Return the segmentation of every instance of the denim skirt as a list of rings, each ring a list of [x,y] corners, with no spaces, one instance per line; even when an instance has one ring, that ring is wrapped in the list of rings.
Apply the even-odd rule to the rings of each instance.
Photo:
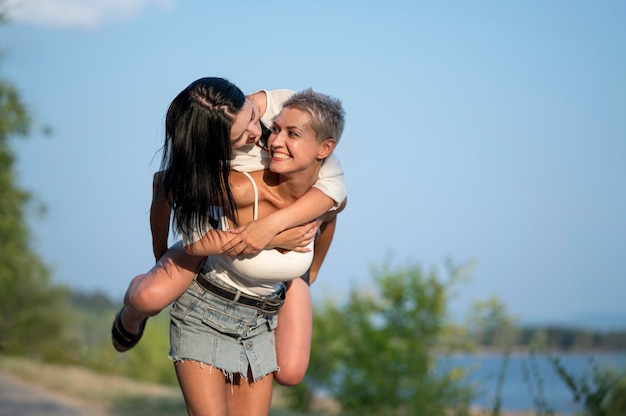
[[[238,374],[247,379],[249,368],[253,380],[256,381],[278,370],[276,355],[274,332],[278,320],[277,315],[264,315],[260,310],[221,298],[203,288],[194,280],[190,286],[176,301],[170,311],[170,357],[175,363],[189,360],[207,364],[222,371],[227,378],[232,380],[234,374]],[[216,284],[235,290],[207,273],[197,277],[197,279],[205,278]],[[278,293],[267,298],[279,297]]]

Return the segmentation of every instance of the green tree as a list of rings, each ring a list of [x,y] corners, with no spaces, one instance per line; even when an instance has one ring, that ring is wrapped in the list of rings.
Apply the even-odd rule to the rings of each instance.
[[[516,325],[516,319],[509,314],[505,306],[497,297],[492,297],[484,301],[480,301],[475,303],[468,319],[467,327],[469,332],[474,338],[479,345],[489,347],[498,348],[504,350],[513,346],[517,339],[518,335],[518,331]]]
[[[18,90],[4,78],[0,76],[0,288],[0,351],[12,353],[41,354],[48,355],[59,348],[56,342],[63,329],[61,312],[66,290],[51,286],[49,282],[49,272],[37,254],[33,252],[29,243],[31,238],[26,218],[27,210],[34,207],[34,200],[31,194],[16,185],[15,157],[10,145],[13,138],[27,137],[32,127],[32,121],[27,109],[22,102]],[[0,2],[0,25],[6,21],[2,7],[4,2]]]
[[[464,381],[465,371],[441,367],[436,355],[442,351],[449,351],[451,345],[445,337],[451,324],[448,318],[447,305],[451,287],[459,281],[460,273],[451,267],[449,280],[442,281],[435,272],[426,274],[416,266],[393,269],[386,265],[374,271],[374,278],[378,291],[369,293],[363,290],[353,290],[346,304],[341,306],[329,299],[315,310],[311,363],[305,384],[309,391],[326,391],[340,404],[343,414],[374,415],[418,415],[467,414],[473,393]]]

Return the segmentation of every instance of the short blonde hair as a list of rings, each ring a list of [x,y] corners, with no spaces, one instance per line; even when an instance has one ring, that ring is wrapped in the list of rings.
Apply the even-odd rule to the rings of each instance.
[[[293,94],[283,105],[283,108],[292,108],[307,112],[311,118],[310,124],[316,133],[318,142],[322,142],[327,139],[333,138],[338,143],[343,132],[345,121],[345,113],[340,100],[321,93],[315,92],[310,88]]]

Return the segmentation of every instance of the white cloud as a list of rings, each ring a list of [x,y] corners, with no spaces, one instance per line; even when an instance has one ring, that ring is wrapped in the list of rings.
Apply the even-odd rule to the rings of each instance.
[[[171,7],[175,0],[5,0],[7,15],[11,21],[39,26],[73,28],[95,28],[100,27],[108,23],[126,21],[139,14],[148,6],[153,5],[163,9]]]

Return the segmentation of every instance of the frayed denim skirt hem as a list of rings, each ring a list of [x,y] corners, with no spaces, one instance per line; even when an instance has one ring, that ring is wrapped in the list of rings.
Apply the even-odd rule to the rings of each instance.
[[[250,371],[252,379],[256,381],[278,370],[274,333],[278,320],[276,315],[263,315],[259,310],[230,301],[225,300],[204,289],[194,280],[184,294],[175,302],[170,312],[170,357],[175,363],[188,360],[207,364],[222,371],[226,377],[232,380],[234,374],[239,374],[247,379]]]

